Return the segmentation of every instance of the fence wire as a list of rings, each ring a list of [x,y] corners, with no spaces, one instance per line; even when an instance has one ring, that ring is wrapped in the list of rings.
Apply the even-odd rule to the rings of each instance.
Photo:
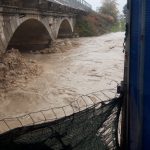
[[[118,124],[122,98],[117,95],[113,100],[110,96],[111,94],[115,94],[113,89],[106,91],[101,91],[89,94],[89,95],[80,96],[77,100],[66,106],[57,108],[52,108],[35,112],[21,116],[13,118],[6,118],[0,121],[0,150],[30,150],[32,149],[43,150],[47,149],[52,150],[104,150],[111,149],[109,150],[119,149],[118,138]],[[100,98],[99,94],[103,94],[106,98],[105,100]]]

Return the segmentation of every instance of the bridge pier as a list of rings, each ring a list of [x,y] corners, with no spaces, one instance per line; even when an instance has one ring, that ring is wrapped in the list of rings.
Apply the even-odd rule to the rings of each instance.
[[[25,48],[29,49],[36,48],[43,48],[51,43],[51,40],[55,40],[56,38],[60,38],[71,37],[74,30],[75,20],[76,15],[79,14],[86,14],[90,11],[92,10],[90,5],[84,0],[80,1],[76,0],[72,1],[63,1],[59,0],[55,1],[48,0],[50,1],[44,0],[32,0],[32,2],[29,0],[23,1],[25,0],[1,0],[0,3],[0,51],[4,51],[11,48]],[[37,25],[35,25],[35,22],[37,22]]]
[[[32,15],[31,13],[27,11],[21,12],[23,13],[17,12],[13,14],[12,11],[10,14],[5,12],[9,8],[1,10],[5,13],[0,13],[0,50],[3,51],[8,50],[6,49],[16,48],[24,51],[25,49],[29,50],[34,49],[32,50],[37,50],[49,47],[51,40],[54,40],[60,37],[64,38],[65,37],[71,37],[72,34],[74,29],[74,22],[75,16],[73,15],[62,14],[62,15],[58,14],[50,13],[45,16],[44,16],[37,11],[32,11]]]

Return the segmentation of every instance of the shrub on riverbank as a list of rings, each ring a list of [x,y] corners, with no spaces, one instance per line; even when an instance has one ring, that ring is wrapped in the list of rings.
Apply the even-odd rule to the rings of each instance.
[[[108,15],[95,13],[90,13],[92,14],[89,14],[85,16],[78,16],[77,19],[75,28],[75,32],[77,32],[81,37],[96,36],[111,32],[113,32],[124,31],[125,29],[125,21],[121,18],[122,19],[117,21],[119,22],[114,23],[114,19],[113,17]]]

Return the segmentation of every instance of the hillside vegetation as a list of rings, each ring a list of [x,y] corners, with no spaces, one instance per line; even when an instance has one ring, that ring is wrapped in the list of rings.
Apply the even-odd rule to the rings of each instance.
[[[125,29],[125,16],[123,15],[119,15],[119,10],[118,12],[116,0],[104,0],[101,7],[99,8],[98,12],[94,12],[94,11],[85,16],[77,16],[77,20],[75,30],[75,32],[79,33],[79,36],[95,36],[100,35],[111,32],[124,31]]]
[[[79,36],[94,36],[101,35],[107,33],[112,32],[113,28],[119,28],[115,25],[113,25],[113,18],[110,16],[102,14],[91,13],[86,16],[78,16],[77,19],[75,30],[75,32],[79,33]]]

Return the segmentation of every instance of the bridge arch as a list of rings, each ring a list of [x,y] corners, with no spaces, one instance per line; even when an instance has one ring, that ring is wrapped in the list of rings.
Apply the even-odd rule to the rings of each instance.
[[[26,52],[32,50],[37,50],[46,48],[50,46],[51,40],[53,40],[53,37],[51,36],[51,32],[49,28],[50,27],[47,27],[46,23],[42,22],[40,19],[30,18],[26,18],[26,19],[19,23],[19,24],[14,31],[11,37],[10,38],[6,49],[16,48],[22,51]]]
[[[65,18],[61,20],[58,26],[57,38],[67,38],[72,37],[73,29],[73,22],[67,18]]]

